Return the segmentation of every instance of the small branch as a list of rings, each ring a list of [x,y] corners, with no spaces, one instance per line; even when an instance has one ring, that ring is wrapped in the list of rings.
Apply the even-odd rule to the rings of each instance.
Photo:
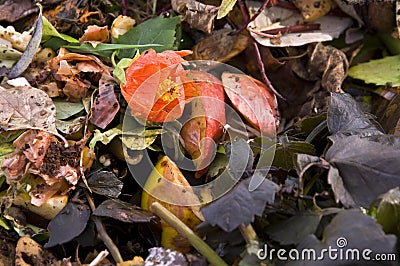
[[[263,81],[272,92],[278,97],[286,101],[286,99],[278,92],[275,89],[270,82],[267,76],[266,76],[264,64],[261,57],[257,42],[253,39],[252,42],[253,46],[255,50],[256,56],[257,61],[261,76]]]
[[[173,214],[159,203],[155,202],[150,205],[150,211],[157,215],[173,228],[180,234],[188,239],[188,240],[194,248],[208,260],[211,265],[228,266],[228,264],[220,258],[210,246],[209,246],[199,237],[187,226]]]
[[[234,34],[238,34],[239,33],[245,29],[247,28],[248,24],[255,20],[263,11],[266,7],[269,1],[270,0],[264,0],[263,4],[249,20],[248,17],[246,23],[234,32]],[[243,15],[244,10],[241,9]],[[247,17],[247,12],[246,15]]]
[[[248,23],[249,19],[249,17],[248,12],[244,3],[243,0],[239,0],[238,3],[240,9],[243,17],[244,22],[247,23]]]
[[[122,13],[125,17],[127,14],[127,7],[126,0],[122,0]]]
[[[314,24],[307,24],[288,26],[283,27],[267,30],[261,31],[262,33],[267,34],[282,34],[295,33],[299,33],[311,31],[316,30],[320,30],[320,24],[316,23]]]
[[[247,30],[250,32],[251,32],[260,36],[272,39],[278,39],[282,36],[281,35],[278,31],[278,34],[270,34],[258,31],[256,31],[252,29],[248,28]]]
[[[116,263],[121,263],[124,261],[123,260],[118,248],[113,241],[109,236],[106,231],[102,222],[100,218],[96,216],[92,216],[92,218],[96,226],[99,236],[99,238],[103,241],[105,245],[109,250],[112,256]],[[92,198],[89,194],[90,193],[86,192],[86,197],[87,199],[92,212],[95,210],[95,206],[94,202]]]
[[[100,252],[97,256],[89,265],[90,266],[96,266],[100,264],[102,260],[106,258],[108,256],[109,252],[106,250],[104,250]]]

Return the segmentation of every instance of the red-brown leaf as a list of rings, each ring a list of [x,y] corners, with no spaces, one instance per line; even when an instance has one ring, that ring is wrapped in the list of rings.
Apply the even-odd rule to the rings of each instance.
[[[235,109],[239,111],[247,121],[269,137],[275,135],[276,129],[279,124],[279,117],[277,107],[277,101],[275,95],[267,89],[267,87],[262,83],[246,75],[229,73],[222,73],[222,80],[225,91]]]

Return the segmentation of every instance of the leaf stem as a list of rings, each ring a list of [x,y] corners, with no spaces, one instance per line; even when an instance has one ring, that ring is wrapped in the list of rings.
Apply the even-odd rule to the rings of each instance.
[[[218,266],[228,266],[228,264],[220,258],[210,246],[209,246],[199,237],[187,226],[173,214],[159,203],[155,202],[150,205],[150,211],[157,215],[172,227],[180,234],[188,239],[192,246],[210,262],[210,264]]]
[[[254,46],[257,61],[261,76],[263,81],[272,92],[281,99],[286,101],[285,97],[284,97],[278,92],[274,88],[266,75],[265,71],[265,67],[263,62],[261,56],[258,46],[257,42],[253,39],[252,42],[253,48]]]
[[[247,28],[248,24],[255,20],[262,12],[266,7],[269,2],[269,0],[264,0],[263,4],[262,5],[249,20],[247,17],[247,20],[245,24],[240,27],[240,28],[235,31],[235,34],[237,34],[241,32],[242,31]],[[247,12],[246,15],[244,16],[245,20],[247,16]],[[241,8],[242,14],[244,10]]]
[[[116,263],[121,263],[124,261],[123,260],[118,248],[113,241],[109,236],[105,229],[103,224],[100,218],[96,216],[92,215],[92,218],[96,226],[99,236],[99,238],[103,241],[105,245],[109,250],[112,256]],[[92,198],[89,194],[90,193],[86,192],[86,197],[87,199],[92,212],[95,210],[95,206],[94,202]]]

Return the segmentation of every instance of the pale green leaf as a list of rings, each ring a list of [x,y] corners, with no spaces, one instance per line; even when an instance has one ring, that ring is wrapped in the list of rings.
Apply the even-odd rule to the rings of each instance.
[[[371,83],[383,86],[389,84],[393,87],[397,87],[400,86],[400,54],[395,56],[388,56],[384,58],[370,61],[370,62],[359,64],[350,68],[348,73],[350,77],[362,80],[366,83]]]
[[[74,43],[78,43],[78,40],[70,36],[64,34],[60,34],[55,28],[46,18],[47,17],[42,16],[43,33],[42,34],[42,42],[44,42],[48,40],[52,37],[57,37],[62,39],[68,42]]]
[[[233,8],[237,1],[238,0],[222,0],[222,2],[219,8],[217,15],[217,19],[220,19],[226,16]]]
[[[144,49],[162,46],[163,45],[157,44],[122,44],[116,44],[100,43],[95,46],[92,45],[94,44],[88,43],[83,43],[76,45],[72,44],[64,46],[64,48],[66,48],[72,52],[81,53],[88,53],[106,57],[110,57],[114,51],[119,50],[129,49],[129,50],[141,48]]]
[[[175,42],[176,27],[180,20],[182,16],[178,16],[170,18],[164,18],[163,16],[159,16],[148,20],[134,27],[129,31],[123,35],[119,36],[119,38],[113,39],[113,43],[137,45],[156,44],[163,45],[161,46],[157,46],[151,47],[157,52],[161,52],[167,50],[172,50],[176,49]],[[120,50],[118,54],[118,58],[131,58],[135,55],[136,49],[127,49],[125,50]],[[144,48],[137,48],[141,52],[145,50]]]
[[[59,119],[66,119],[84,110],[84,106],[82,102],[75,102],[77,103],[56,99],[52,101],[56,107],[56,118]]]
[[[123,137],[121,139],[125,146],[130,149],[133,150],[141,150],[145,149],[151,145],[156,139],[158,135],[162,134],[162,129],[146,129],[146,130],[139,132],[127,132],[129,133],[123,132],[125,133]]]
[[[98,141],[99,141],[106,145],[107,144],[115,137],[122,134],[122,130],[120,126],[119,127],[113,128],[104,132],[100,132],[100,131],[96,129],[94,132],[94,135],[92,139],[89,144],[89,148],[94,149],[95,146]]]

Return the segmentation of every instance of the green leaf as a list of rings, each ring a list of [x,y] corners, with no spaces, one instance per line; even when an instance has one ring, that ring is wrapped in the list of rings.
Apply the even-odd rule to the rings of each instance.
[[[134,57],[135,58],[129,59],[131,58],[123,58],[118,62],[113,71],[113,75],[115,79],[118,83],[126,83],[125,69],[129,67],[140,55],[140,53],[136,53]]]
[[[138,45],[144,45],[149,44],[156,43],[163,46],[152,46],[156,52],[161,52],[167,50],[176,50],[175,41],[176,28],[182,16],[178,16],[169,18],[164,18],[163,16],[159,16],[148,20],[134,27],[124,35],[119,36],[119,38],[113,39],[113,43],[123,44]],[[131,58],[135,55],[136,49],[126,50],[120,50],[118,54],[118,58]],[[141,52],[146,50],[142,48],[137,49]]]
[[[90,43],[83,43],[76,45],[72,44],[64,46],[64,48],[66,48],[72,52],[81,53],[88,53],[97,55],[105,57],[111,57],[112,53],[117,50],[125,50],[127,49],[132,50],[140,48],[148,48],[159,47],[163,45],[157,44],[116,44],[100,43],[95,46],[94,46]]]
[[[124,134],[122,138],[121,139],[124,145],[131,150],[143,150],[150,146],[162,132],[162,129],[146,129],[146,130],[139,132],[124,132]]]
[[[42,16],[43,33],[42,36],[42,42],[46,42],[47,41],[52,37],[57,37],[68,42],[74,43],[78,43],[78,40],[70,36],[64,34],[60,34],[55,28],[47,19],[46,17]]]
[[[388,192],[383,195],[382,200],[379,206],[377,211],[376,218],[379,224],[381,224],[383,229],[386,233],[390,233],[395,234],[400,238],[400,190],[398,187],[388,191]]]
[[[392,87],[396,87],[400,86],[400,73],[399,69],[400,65],[400,54],[395,56],[388,56],[381,59],[375,60],[371,60],[370,62],[364,63],[354,66],[350,68],[348,73],[350,77],[362,80],[367,83],[372,83],[378,85],[384,86],[389,83]]]
[[[238,0],[222,0],[222,2],[219,8],[217,15],[217,19],[220,19],[226,16],[233,8],[237,1]]]
[[[274,159],[272,165],[290,171],[288,170],[294,169],[294,165],[296,161],[295,154],[301,154],[316,155],[315,149],[313,145],[309,143],[300,141],[291,141],[285,137],[281,137],[281,142],[276,144],[276,147]]]
[[[117,126],[119,127],[113,128],[104,132],[100,132],[100,131],[96,129],[94,132],[94,135],[92,139],[89,144],[89,148],[94,149],[95,146],[98,141],[99,141],[106,145],[107,144],[115,137],[122,134],[122,131],[121,126]]]
[[[77,114],[83,110],[84,110],[84,106],[82,102],[70,102],[58,99],[54,99],[53,102],[56,107],[56,118],[60,120],[69,118],[72,116]]]

